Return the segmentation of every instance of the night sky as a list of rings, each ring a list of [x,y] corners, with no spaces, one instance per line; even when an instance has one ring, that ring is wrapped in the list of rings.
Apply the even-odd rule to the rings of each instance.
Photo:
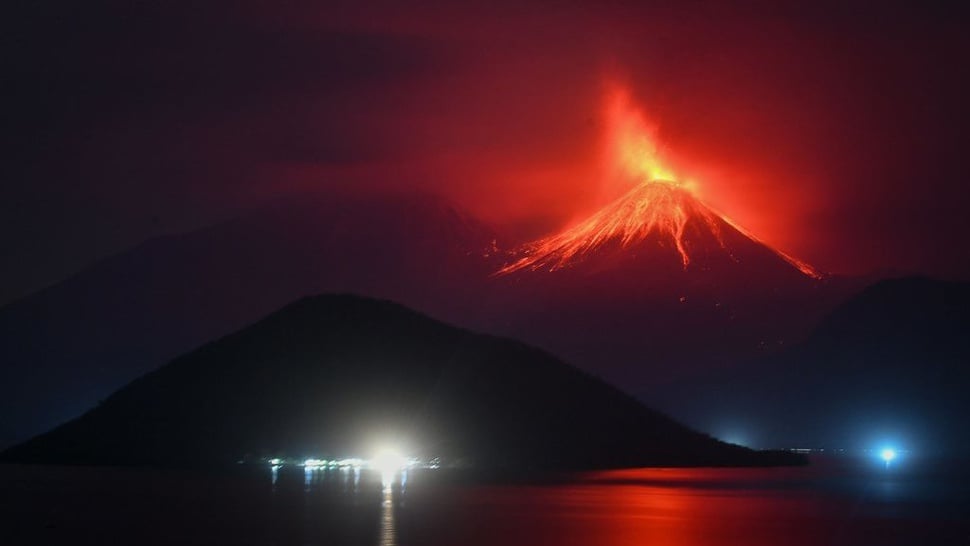
[[[268,200],[308,191],[330,193],[424,190],[443,195],[522,240],[558,229],[615,197],[599,177],[606,95],[620,87],[657,128],[657,136],[682,173],[697,180],[701,197],[766,241],[828,272],[853,274],[890,269],[963,279],[970,277],[970,257],[963,242],[970,236],[970,192],[966,191],[965,145],[970,121],[967,16],[951,9],[916,3],[745,3],[729,8],[701,2],[671,2],[667,5],[488,2],[468,4],[273,2],[26,2],[7,12],[3,22],[4,154],[0,199],[0,304],[62,279],[105,255],[122,251],[152,236],[207,226]]]

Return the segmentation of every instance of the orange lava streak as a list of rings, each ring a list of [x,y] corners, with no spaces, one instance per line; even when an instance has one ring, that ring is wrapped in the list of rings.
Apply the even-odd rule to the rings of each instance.
[[[684,242],[684,231],[689,220],[700,220],[720,239],[720,229],[717,223],[717,216],[676,183],[665,181],[653,181],[644,183],[582,222],[558,234],[535,242],[524,249],[526,256],[502,268],[499,274],[525,269],[537,270],[546,269],[552,271],[565,267],[579,257],[615,240],[624,248],[642,240],[655,233],[669,237],[673,241],[685,269],[691,260]]]

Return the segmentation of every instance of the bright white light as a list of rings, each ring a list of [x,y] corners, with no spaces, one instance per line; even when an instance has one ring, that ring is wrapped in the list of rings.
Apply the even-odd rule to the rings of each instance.
[[[370,460],[370,466],[379,471],[384,475],[392,475],[402,469],[406,468],[409,464],[409,460],[403,456],[396,450],[389,448],[383,448]]]
[[[895,459],[897,455],[895,450],[890,448],[886,448],[881,451],[880,455],[883,460],[888,464]]]

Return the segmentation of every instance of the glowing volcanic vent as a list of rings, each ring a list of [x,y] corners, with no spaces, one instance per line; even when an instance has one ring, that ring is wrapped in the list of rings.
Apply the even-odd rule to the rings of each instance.
[[[822,277],[814,268],[763,243],[729,219],[706,206],[695,194],[696,189],[694,183],[681,181],[665,163],[656,144],[655,131],[646,124],[638,112],[631,110],[622,95],[610,105],[609,160],[622,178],[634,186],[627,193],[584,220],[559,233],[533,242],[518,250],[516,258],[499,270],[498,275],[522,270],[553,271],[570,267],[597,254],[628,249],[635,246],[639,249],[673,249],[685,271],[691,266],[694,251],[700,248],[709,253],[712,248],[738,262],[730,241],[741,239],[765,248],[807,276],[817,278]]]

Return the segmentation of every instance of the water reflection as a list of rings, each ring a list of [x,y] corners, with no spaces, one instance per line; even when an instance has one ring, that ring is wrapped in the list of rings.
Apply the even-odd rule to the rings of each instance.
[[[382,546],[394,546],[397,544],[396,537],[394,508],[393,489],[393,475],[389,481],[387,476],[383,476],[383,495],[381,517],[380,539],[379,544]]]
[[[405,469],[393,470],[385,470],[381,472],[381,483],[384,488],[390,487],[396,484],[399,486],[402,496],[406,488],[408,477],[408,469],[404,468]]]
[[[308,481],[302,465],[259,468],[256,476],[244,467],[238,477],[137,469],[0,466],[0,505],[5,509],[0,544],[184,544],[186,536],[200,544],[361,545],[389,544],[400,545],[522,546],[651,545],[696,546],[815,546],[875,544],[882,546],[921,544],[965,546],[970,532],[970,469],[964,466],[895,466],[890,473],[866,460],[864,468],[820,465],[795,469],[708,469],[640,470],[566,476],[536,483],[494,484],[421,470],[396,475],[389,485],[379,471],[362,468],[355,491],[354,472],[322,469]]]
[[[336,468],[321,466],[272,465],[269,470],[273,496],[278,498],[281,517],[288,519],[294,504],[296,493],[302,491],[301,516],[306,534],[302,541],[310,544],[335,532],[339,538],[348,529],[341,529],[340,525],[350,525],[353,529],[351,543],[378,544],[382,546],[395,546],[399,544],[397,511],[405,494],[409,477],[406,469],[395,472],[349,466]],[[371,539],[365,543],[360,540],[366,528],[371,530]]]
[[[403,470],[393,471],[364,468],[309,468],[284,466],[269,469],[280,516],[284,528],[299,530],[299,535],[284,543],[319,544],[454,544],[492,546],[499,540],[506,546],[529,546],[546,543],[562,546],[653,544],[692,546],[740,544],[759,546],[875,543],[870,538],[883,545],[911,543],[929,513],[922,503],[934,492],[922,478],[915,481],[902,473],[850,468],[710,469],[641,469],[582,474],[551,483],[503,485],[452,482],[435,473]],[[937,544],[947,542],[946,529],[935,534]],[[897,525],[900,513],[908,516],[910,526]]]
[[[641,469],[587,474],[552,483],[438,488],[431,494],[425,481],[418,482],[409,498],[408,509],[399,515],[398,528],[408,529],[405,543],[438,544],[460,543],[464,546],[555,544],[559,546],[662,544],[678,546],[714,546],[743,544],[753,546],[797,546],[877,544],[967,544],[957,540],[970,524],[954,527],[952,516],[942,515],[939,507],[953,502],[952,493],[941,491],[937,506],[924,504],[928,497],[919,492],[929,481],[926,477],[896,478],[861,468],[812,468],[746,469]],[[412,522],[435,522],[416,533]]]

